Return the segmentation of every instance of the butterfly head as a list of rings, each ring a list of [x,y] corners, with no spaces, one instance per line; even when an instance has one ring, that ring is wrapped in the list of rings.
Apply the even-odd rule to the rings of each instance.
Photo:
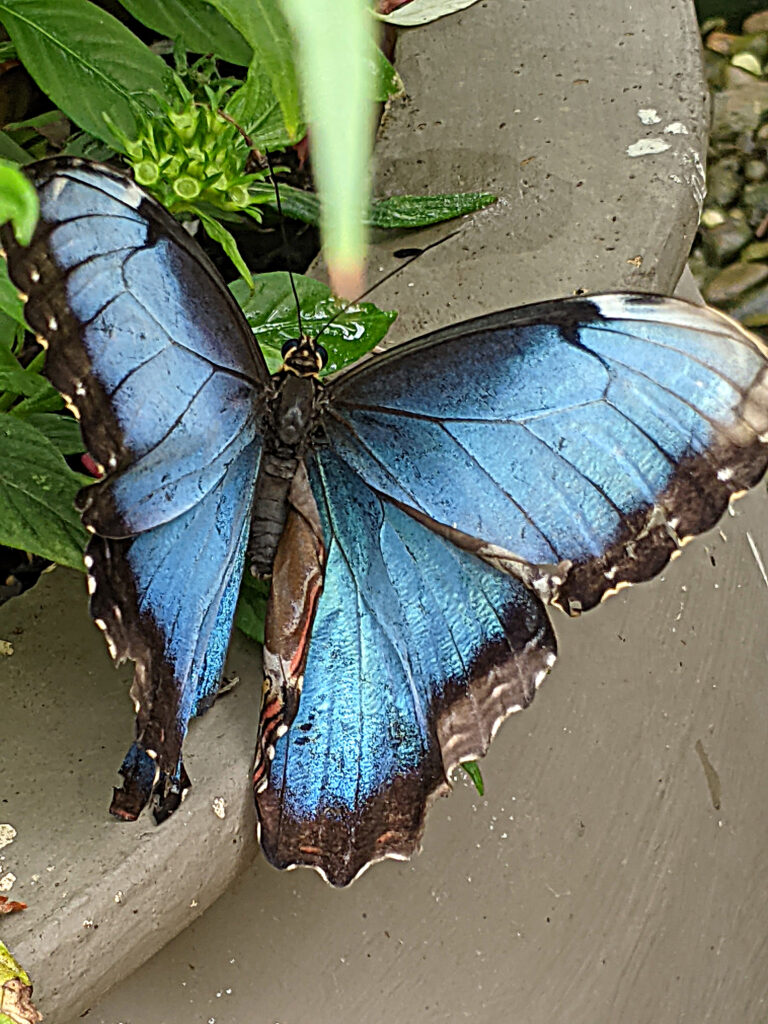
[[[310,336],[304,335],[297,339],[290,339],[283,344],[281,352],[284,361],[280,371],[287,371],[302,377],[312,377],[317,375],[327,363],[328,355],[326,349]]]

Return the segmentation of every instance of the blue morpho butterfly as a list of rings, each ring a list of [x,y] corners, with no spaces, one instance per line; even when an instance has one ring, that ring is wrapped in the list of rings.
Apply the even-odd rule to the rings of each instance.
[[[768,463],[767,354],[759,341],[726,316],[679,301],[639,294],[572,298],[499,312],[437,331],[320,383],[321,351],[311,339],[297,340],[271,377],[244,316],[205,256],[171,216],[122,174],[77,160],[55,159],[26,169],[39,190],[42,217],[30,247],[22,250],[5,230],[11,278],[28,297],[27,320],[50,344],[46,373],[80,413],[85,441],[108,475],[78,497],[84,521],[93,534],[86,553],[92,615],[107,637],[113,658],[135,660],[136,739],[120,769],[125,781],[111,805],[114,815],[133,820],[150,800],[159,820],[171,813],[189,783],[180,758],[188,721],[211,704],[219,687],[243,566],[272,574],[264,653],[265,687],[253,780],[263,848],[276,866],[311,865],[335,885],[345,885],[376,859],[411,855],[421,838],[426,807],[459,763],[484,754],[500,722],[529,704],[556,656],[546,602],[575,615],[623,585],[655,576],[688,538],[714,526],[732,496],[758,482]]]

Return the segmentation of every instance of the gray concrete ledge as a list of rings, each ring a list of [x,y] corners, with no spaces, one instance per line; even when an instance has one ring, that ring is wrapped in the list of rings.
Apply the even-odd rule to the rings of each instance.
[[[84,575],[59,567],[26,594],[0,608],[0,638],[11,643],[14,653],[0,659],[0,823],[10,824],[18,833],[14,842],[0,850],[0,877],[10,872],[17,876],[11,895],[29,904],[27,911],[2,919],[1,937],[33,977],[36,995],[47,1019],[58,1020],[86,1009],[94,991],[101,992],[143,962],[214,901],[256,853],[248,775],[259,696],[259,649],[238,635],[231,646],[228,671],[239,673],[242,682],[191,729],[184,759],[194,780],[195,799],[185,801],[175,816],[160,829],[146,816],[134,825],[121,825],[107,814],[112,786],[119,783],[116,771],[133,734],[133,714],[128,692],[132,669],[114,670],[100,636],[88,618]]]
[[[504,725],[482,765],[487,795],[481,800],[465,780],[430,812],[423,852],[409,864],[377,864],[347,892],[332,891],[308,871],[278,875],[260,858],[204,916],[91,1009],[86,1024],[309,1024],[660,1024],[760,1024],[768,1013],[765,965],[766,881],[768,874],[766,647],[767,589],[748,537],[768,566],[768,519],[763,486],[735,505],[735,516],[689,546],[659,579],[618,595],[578,621],[555,617],[561,657],[530,709]]]
[[[258,712],[258,653],[236,639],[230,661],[243,683],[193,728],[187,750],[194,787],[176,818],[158,830],[146,821],[124,828],[106,818],[109,791],[132,729],[126,670],[114,673],[99,635],[88,623],[82,580],[59,569],[27,596],[0,609],[0,637],[14,644],[14,655],[2,659],[1,818],[19,831],[1,865],[19,877],[11,893],[30,908],[2,922],[3,937],[32,974],[42,1010],[59,1024],[93,1006],[88,1020],[160,1022],[274,1020],[508,1020],[513,1005],[525,1021],[670,1022],[679,1017],[631,1015],[635,989],[661,963],[668,979],[679,940],[699,928],[699,892],[707,892],[713,915],[747,900],[763,831],[750,823],[765,741],[752,684],[762,663],[754,629],[738,625],[766,596],[741,532],[725,546],[716,577],[702,544],[674,570],[693,573],[687,598],[678,577],[609,604],[580,623],[558,622],[563,659],[532,709],[503,730],[485,767],[489,797],[479,802],[465,785],[431,812],[424,854],[412,865],[380,864],[345,895],[326,890],[314,875],[277,875],[261,861],[203,920],[98,1007],[92,1001],[164,944],[223,892],[255,853],[248,776]],[[375,297],[402,311],[393,336],[399,339],[488,310],[586,289],[670,289],[678,277],[696,224],[706,117],[692,7],[686,2],[625,5],[574,0],[485,0],[460,15],[401,35],[397,62],[410,92],[387,113],[377,146],[379,193],[492,189],[502,201],[468,221],[462,235],[419,260]],[[734,803],[719,829],[692,744],[700,737],[718,771],[726,768]],[[747,954],[754,936],[748,909],[730,916],[723,941]],[[373,248],[371,279],[402,243],[387,236]],[[710,952],[686,961],[683,984],[692,992]],[[726,857],[744,865],[728,884],[721,878]],[[625,1000],[624,1015],[600,1014],[614,997]],[[717,645],[695,645],[693,630],[719,636]],[[739,704],[720,700],[726,676]],[[443,228],[409,237],[409,245],[433,239]],[[242,1003],[226,1005],[233,976]],[[709,993],[718,971],[701,978],[700,993]],[[211,808],[219,796],[228,804],[223,820]],[[683,601],[687,626],[674,625]]]

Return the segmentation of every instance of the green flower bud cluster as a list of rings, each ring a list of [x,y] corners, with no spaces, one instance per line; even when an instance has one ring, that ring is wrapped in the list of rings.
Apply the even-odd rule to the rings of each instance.
[[[228,213],[243,212],[260,221],[261,216],[255,204],[263,201],[270,194],[263,184],[268,172],[244,173],[250,150],[237,126],[227,119],[222,112],[230,85],[214,88],[204,87],[206,100],[198,100],[180,83],[181,100],[174,106],[158,99],[163,113],[153,119],[146,118],[140,125],[137,138],[130,139],[110,122],[111,130],[120,138],[138,184],[150,191],[173,213],[194,212],[201,203]]]

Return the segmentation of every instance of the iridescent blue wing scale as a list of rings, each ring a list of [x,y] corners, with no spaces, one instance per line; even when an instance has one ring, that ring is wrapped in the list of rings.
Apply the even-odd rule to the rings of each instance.
[[[309,478],[326,547],[325,582],[319,598],[306,660],[290,682],[301,695],[289,714],[278,713],[279,695],[268,690],[262,741],[254,771],[263,849],[276,867],[310,864],[335,885],[347,885],[370,863],[385,857],[408,857],[420,843],[427,803],[446,788],[450,773],[459,763],[484,753],[501,720],[527,705],[555,657],[555,640],[542,603],[518,580],[496,570],[437,535],[373,491],[331,451],[322,448],[309,464]],[[272,591],[291,586],[281,577],[286,552],[278,550]],[[269,611],[265,666],[270,687]]]
[[[49,347],[45,371],[80,416],[87,448],[108,473],[103,481],[82,491],[78,499],[85,523],[95,534],[86,552],[92,613],[116,657],[137,662],[132,693],[137,707],[137,736],[123,766],[124,788],[115,795],[114,813],[134,818],[155,791],[160,817],[171,811],[185,785],[180,747],[190,718],[210,703],[219,684],[242,570],[260,442],[257,432],[268,374],[243,315],[209,262],[177,222],[126,177],[105,167],[60,158],[27,168],[40,197],[41,217],[30,247],[21,249],[7,230],[3,233],[12,280],[27,295],[26,318]]]
[[[310,865],[341,886],[382,856],[406,856],[418,845],[427,804],[459,762],[483,755],[496,727],[511,711],[527,706],[554,655],[554,638],[539,596],[577,614],[620,586],[655,576],[687,538],[714,525],[731,497],[759,480],[768,462],[768,397],[765,350],[759,341],[725,316],[671,299],[611,295],[543,304],[481,318],[404,345],[332,381],[324,427],[325,440],[308,465],[318,524],[305,533],[325,540],[325,588],[319,597],[311,642],[286,644],[282,659],[279,630],[265,648],[268,702],[254,777],[264,850],[277,866]],[[271,607],[291,605],[282,571],[286,555],[278,550]],[[300,522],[314,522],[304,503]]]
[[[339,378],[332,386],[332,403],[325,430],[336,451],[370,486],[475,551],[533,581],[549,599],[573,613],[590,607],[619,585],[653,577],[687,538],[713,526],[732,497],[761,478],[768,462],[768,376],[761,342],[723,314],[675,300],[646,296],[607,295],[525,307],[461,324],[407,345]],[[527,565],[558,566],[531,575]]]
[[[254,441],[230,466],[223,479],[190,510],[168,522],[133,538],[110,540],[95,535],[86,550],[86,563],[92,583],[91,614],[106,634],[112,656],[119,661],[130,657],[137,665],[132,691],[136,709],[136,740],[120,770],[125,780],[122,790],[116,790],[111,810],[116,815],[132,821],[146,804],[154,789],[159,794],[155,814],[160,821],[174,810],[187,784],[180,755],[189,720],[207,709],[214,700],[221,681],[244,564],[254,480],[258,464],[259,444]]]

